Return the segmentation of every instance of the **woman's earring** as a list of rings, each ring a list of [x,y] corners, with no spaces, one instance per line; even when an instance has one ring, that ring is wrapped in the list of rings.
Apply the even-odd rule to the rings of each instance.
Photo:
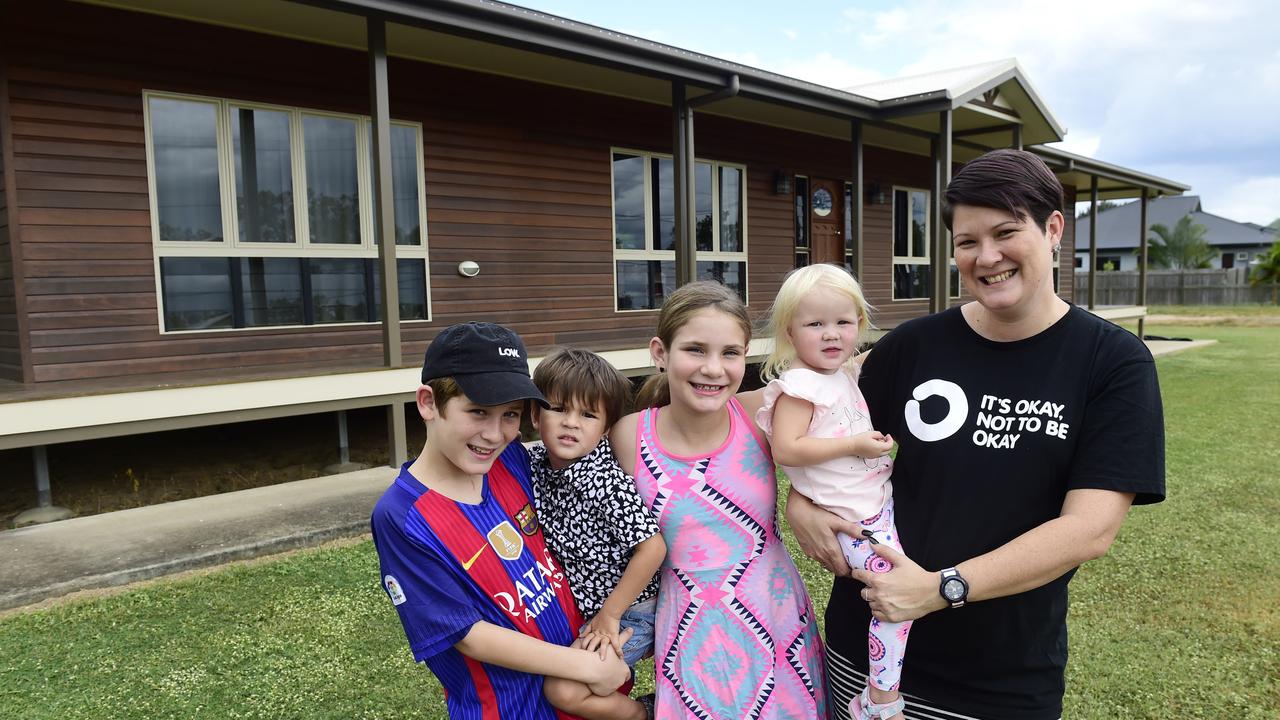
[[[1055,245],[1052,249],[1052,258],[1055,263],[1059,262],[1060,254],[1060,245]]]
[[[659,373],[665,373],[665,367],[660,365],[657,369]]]

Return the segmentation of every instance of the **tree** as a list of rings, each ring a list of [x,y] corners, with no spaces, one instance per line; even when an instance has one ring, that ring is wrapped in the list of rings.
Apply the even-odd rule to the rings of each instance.
[[[1157,237],[1149,238],[1148,259],[1150,266],[1174,269],[1198,269],[1210,267],[1210,262],[1216,253],[1204,239],[1206,227],[1194,222],[1188,214],[1179,220],[1172,231],[1165,225],[1158,223],[1152,225],[1149,231]]]
[[[1268,227],[1275,230],[1280,231],[1280,218],[1278,218],[1269,223]]]
[[[1268,253],[1260,259],[1250,275],[1250,284],[1254,286],[1270,284],[1272,288],[1272,304],[1277,304],[1277,292],[1280,288],[1280,241],[1277,241],[1270,249]]]
[[[1100,213],[1108,209],[1122,205],[1123,203],[1107,200],[1103,200],[1098,203],[1098,212]],[[1077,218],[1083,218],[1088,217],[1091,213],[1091,204],[1085,206],[1085,208],[1077,214]]]

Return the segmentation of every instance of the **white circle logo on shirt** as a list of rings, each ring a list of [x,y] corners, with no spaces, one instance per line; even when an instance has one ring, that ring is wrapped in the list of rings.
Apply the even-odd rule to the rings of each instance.
[[[963,390],[954,383],[939,379],[932,379],[917,386],[912,393],[913,399],[907,402],[905,408],[905,417],[908,428],[915,437],[926,442],[932,442],[944,439],[956,433],[962,426],[967,418],[968,410],[968,402]],[[942,396],[948,403],[949,407],[946,417],[935,423],[926,423],[920,416],[920,402],[933,396]]]

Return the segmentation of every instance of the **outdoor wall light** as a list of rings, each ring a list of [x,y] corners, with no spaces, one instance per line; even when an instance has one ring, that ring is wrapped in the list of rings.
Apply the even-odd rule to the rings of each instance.
[[[459,275],[468,278],[477,276],[480,272],[480,265],[474,261],[467,260],[459,263],[457,269]]]
[[[866,186],[865,199],[868,204],[885,204],[887,201],[887,195],[882,186],[876,183],[871,183]]]
[[[782,170],[777,170],[774,174],[774,190],[775,194],[784,195],[792,193],[792,179],[790,174]]]

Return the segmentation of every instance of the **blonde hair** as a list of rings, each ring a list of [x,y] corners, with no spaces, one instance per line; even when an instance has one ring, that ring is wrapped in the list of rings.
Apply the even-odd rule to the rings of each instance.
[[[798,306],[805,296],[818,289],[827,289],[844,296],[853,302],[858,315],[858,345],[862,343],[866,331],[872,327],[869,317],[871,307],[866,301],[860,285],[844,268],[830,264],[816,264],[792,270],[786,277],[770,309],[770,317],[766,332],[774,337],[774,349],[761,368],[761,377],[767,382],[788,369],[797,355],[787,331],[796,314]]]
[[[715,281],[699,281],[682,286],[666,298],[659,313],[656,335],[668,349],[672,346],[676,333],[697,313],[709,307],[733,317],[738,323],[748,344],[752,336],[752,325],[745,305],[737,293]],[[637,394],[636,408],[663,406],[670,404],[670,390],[666,375],[660,373],[649,376]]]

